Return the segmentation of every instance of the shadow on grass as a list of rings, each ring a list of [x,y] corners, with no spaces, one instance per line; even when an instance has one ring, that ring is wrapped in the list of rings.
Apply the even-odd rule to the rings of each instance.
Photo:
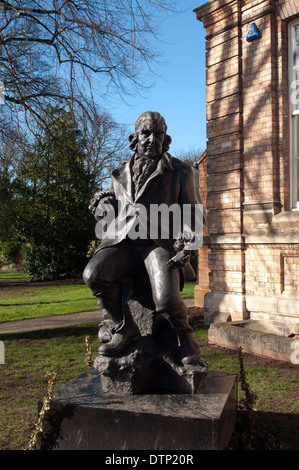
[[[248,412],[238,411],[238,417],[236,427],[229,446],[229,450],[299,450],[299,415],[291,413],[283,413],[267,412],[258,410],[254,412],[254,418],[251,422],[248,418]]]
[[[98,322],[96,323],[92,323],[82,324],[78,326],[70,326],[64,327],[39,330],[28,332],[17,333],[11,334],[0,334],[1,341],[7,340],[6,341],[22,340],[26,339],[35,341],[55,338],[60,337],[73,337],[78,338],[84,335],[96,336],[98,333]]]
[[[43,301],[39,301],[33,302],[35,301],[30,302],[18,303],[2,303],[1,302],[0,307],[11,307],[19,306],[38,305],[57,304],[66,303],[71,301],[72,302],[77,302],[95,300],[89,297],[85,297],[87,298],[73,299],[59,300]]]
[[[270,430],[273,436],[275,436],[279,441],[282,450],[299,450],[299,414],[289,413],[279,413],[258,411],[258,420],[263,427]]]

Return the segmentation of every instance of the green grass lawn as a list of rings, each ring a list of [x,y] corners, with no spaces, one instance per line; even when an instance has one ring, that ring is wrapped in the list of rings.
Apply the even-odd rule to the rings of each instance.
[[[0,366],[0,450],[21,450],[27,448],[29,441],[37,420],[37,409],[38,401],[43,399],[47,390],[47,384],[44,377],[46,372],[56,372],[57,378],[55,388],[61,386],[87,369],[86,358],[85,336],[89,335],[93,352],[97,351],[98,343],[97,334],[99,325],[82,325],[78,327],[63,328],[9,336],[1,336],[5,346],[5,364]]]
[[[280,363],[280,367],[276,368],[270,365],[267,360],[261,360],[258,356],[255,362],[252,361],[246,365],[246,372],[251,388],[256,391],[258,396],[256,406],[265,410],[271,410],[274,401],[278,404],[276,412],[299,413],[298,393],[294,398],[292,391],[298,390],[298,376],[299,370],[293,375],[289,375],[282,380],[282,373],[283,363]],[[238,357],[235,350],[224,354],[220,351],[223,349],[215,345],[208,345],[207,340],[207,328],[199,327],[196,331],[196,337],[202,345],[201,349],[202,355],[208,362],[210,369],[216,370],[222,372],[239,372],[239,364]],[[295,365],[293,368],[296,371]]]
[[[0,335],[0,340],[5,344],[5,364],[0,364],[0,449],[18,450],[26,448],[37,419],[37,403],[45,396],[47,385],[44,376],[47,371],[58,373],[55,389],[64,384],[87,369],[86,359],[85,338],[89,334],[94,359],[99,345],[97,336],[98,332],[98,324],[78,326],[11,335]],[[271,425],[273,416],[283,416],[280,420],[274,422],[276,434],[286,440],[299,442],[299,425],[297,417],[299,413],[298,386],[298,368],[289,369],[282,364],[277,364],[245,354],[244,363],[250,386],[257,396],[256,407],[258,411],[266,416]],[[87,287],[82,284],[58,284],[38,285],[30,282],[16,286],[1,285],[1,281],[8,280],[9,275],[18,275],[22,273],[0,273],[0,321],[14,320],[98,309],[96,301]],[[196,329],[196,336],[201,348],[202,355],[209,365],[209,370],[214,370],[239,374],[239,364],[236,350],[232,351],[208,344],[207,333],[209,329],[199,324]],[[193,297],[195,283],[187,283],[182,294],[183,298]],[[245,396],[239,385],[239,399]]]
[[[44,375],[47,371],[57,373],[57,379],[55,385],[56,389],[70,380],[76,377],[87,369],[86,358],[85,337],[89,334],[92,351],[92,358],[95,359],[99,345],[97,336],[98,330],[98,324],[87,324],[74,327],[62,328],[12,335],[4,335],[0,336],[5,345],[5,364],[0,365],[0,450],[18,450],[26,448],[37,419],[37,403],[46,395],[47,385]],[[265,364],[261,359],[248,355],[244,355],[244,365],[251,389],[257,394],[258,398],[256,404],[257,413],[264,413],[268,416],[275,414],[283,413],[285,421],[278,429],[274,430],[279,437],[286,436],[290,441],[299,436],[298,421],[290,421],[299,413],[297,396],[298,370],[294,368],[293,376],[286,375],[283,367],[274,364],[270,366]],[[239,374],[239,365],[236,351],[231,351],[215,346],[209,345],[207,339],[207,328],[199,325],[196,330],[196,335],[200,344],[202,355],[209,364],[209,370],[214,370]],[[238,395],[239,399],[244,395],[239,385]],[[285,422],[289,423],[290,428],[284,428]]]
[[[53,315],[58,315],[98,309],[96,299],[92,295],[90,290],[84,284],[67,284],[40,286],[33,286],[35,285],[1,287],[0,283],[0,321],[9,321]]]
[[[52,315],[58,315],[93,310],[95,310],[99,308],[96,300],[88,287],[83,284],[62,284],[50,283],[46,285],[37,285],[29,282],[22,285],[1,286],[1,280],[8,280],[7,276],[0,277],[0,322],[7,321],[12,321],[29,318],[34,318]],[[194,283],[187,283],[182,293],[182,298],[194,297]],[[5,275],[10,274],[22,274],[20,273],[4,273]]]
[[[182,298],[192,298],[194,297],[194,293],[195,283],[186,283],[182,292],[181,293]]]
[[[10,281],[18,282],[21,281],[28,281],[30,280],[30,276],[26,273],[22,272],[16,272],[0,271],[0,285],[1,287],[1,282]]]

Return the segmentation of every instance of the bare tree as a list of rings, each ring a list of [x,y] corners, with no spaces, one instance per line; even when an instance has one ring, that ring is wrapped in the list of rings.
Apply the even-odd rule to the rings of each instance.
[[[196,163],[203,153],[205,151],[199,148],[189,148],[188,150],[182,149],[181,149],[174,153],[174,156],[179,159],[186,162],[193,166],[195,166]]]
[[[11,125],[5,129],[5,132],[0,140],[0,242],[5,241],[9,241],[12,239],[17,211],[18,200],[17,200],[14,182],[16,172],[19,164],[23,157],[23,136],[21,136],[16,128]]]
[[[45,103],[53,105],[60,102],[76,103],[87,108],[87,102],[94,102],[94,96],[103,96],[112,91],[123,95],[133,88],[145,85],[147,76],[158,56],[157,51],[153,50],[153,38],[157,38],[157,19],[162,12],[173,11],[172,0],[17,0],[0,0],[0,50],[1,78],[5,86],[5,105],[2,105],[2,126],[21,109],[28,125],[29,119],[41,120]]]
[[[11,178],[15,171],[19,161],[22,157],[22,137],[19,133],[17,129],[11,125],[6,128],[6,134],[1,138],[0,143],[0,177],[4,176],[9,179]]]
[[[83,133],[86,150],[86,164],[93,183],[94,190],[98,190],[106,185],[113,169],[126,159],[129,153],[129,144],[128,142],[126,128],[118,124],[107,114],[96,115],[96,121],[91,125],[87,121],[83,127]]]

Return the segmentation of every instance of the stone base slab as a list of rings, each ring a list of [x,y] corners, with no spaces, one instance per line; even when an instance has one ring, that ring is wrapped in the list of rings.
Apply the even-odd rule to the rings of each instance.
[[[208,335],[209,343],[232,349],[238,349],[240,346],[244,352],[271,358],[291,363],[294,356],[294,347],[297,347],[298,337],[296,341],[296,336],[292,337],[286,337],[271,333],[267,328],[264,322],[253,320],[246,320],[242,321],[218,323],[210,325]]]
[[[236,423],[237,407],[237,375],[217,372],[208,372],[204,388],[200,393],[193,395],[180,394],[148,395],[130,395],[102,392],[100,375],[93,367],[56,391],[45,423],[43,436],[39,445],[39,450],[216,450],[225,449],[229,443]]]
[[[215,323],[238,320],[244,320],[247,316],[245,309],[245,299],[244,295],[240,294],[231,293],[223,292],[209,292],[205,295],[204,312],[204,321],[206,325],[213,323]]]
[[[246,305],[247,309],[250,313],[250,319],[263,321],[269,325],[269,329],[272,328],[278,334],[285,336],[299,333],[299,319],[298,315],[299,307],[299,293],[295,292],[287,292],[287,291],[276,297],[266,297],[250,295],[246,295]]]

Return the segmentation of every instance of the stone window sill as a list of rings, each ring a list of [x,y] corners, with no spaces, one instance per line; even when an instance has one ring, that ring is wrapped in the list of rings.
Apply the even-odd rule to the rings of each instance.
[[[294,222],[298,221],[299,223],[299,210],[293,210],[291,211],[287,211],[281,212],[273,216],[273,221],[274,223],[283,222],[290,222],[294,221]]]

